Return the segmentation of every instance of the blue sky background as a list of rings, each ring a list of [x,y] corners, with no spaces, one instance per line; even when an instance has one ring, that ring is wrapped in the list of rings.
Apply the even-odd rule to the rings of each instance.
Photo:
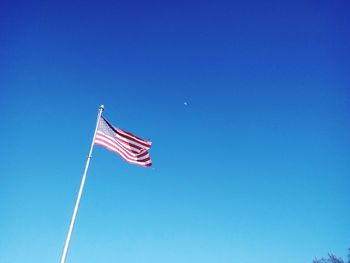
[[[104,116],[117,126],[153,141],[151,152],[154,166],[149,169],[129,165],[114,154],[100,147],[95,148],[68,256],[66,262],[101,262],[146,263],[205,262],[284,263],[308,262],[332,252],[345,259],[350,242],[350,161],[350,73],[350,29],[349,3],[345,1],[291,1],[171,2],[110,2],[52,3],[2,2],[0,8],[0,108],[3,116],[1,128],[2,148],[0,152],[0,263],[58,262],[60,257],[93,133],[98,106],[105,104]]]

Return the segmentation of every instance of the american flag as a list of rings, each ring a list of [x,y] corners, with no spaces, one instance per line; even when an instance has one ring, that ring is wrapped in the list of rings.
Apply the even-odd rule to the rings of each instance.
[[[151,147],[152,142],[142,139],[136,136],[131,133],[127,132],[113,126],[105,119],[101,116],[98,126],[96,136],[94,142],[95,144],[100,145],[106,148],[111,151],[116,153],[129,163],[139,165],[145,167],[150,167],[152,164],[148,151]]]

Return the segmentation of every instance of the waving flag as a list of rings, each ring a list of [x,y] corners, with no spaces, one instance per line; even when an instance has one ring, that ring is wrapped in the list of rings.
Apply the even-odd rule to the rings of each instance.
[[[104,117],[101,117],[98,126],[96,136],[94,142],[96,144],[104,147],[111,151],[116,153],[122,157],[125,160],[130,163],[146,167],[150,167],[152,164],[148,151],[151,147],[151,142],[140,138],[131,133],[127,132],[115,127],[108,122]]]

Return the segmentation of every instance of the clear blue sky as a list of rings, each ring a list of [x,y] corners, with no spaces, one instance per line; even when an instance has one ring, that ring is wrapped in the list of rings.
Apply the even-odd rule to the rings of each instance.
[[[216,3],[207,1],[189,2],[107,2],[56,3],[0,2],[0,96],[2,149],[0,153],[0,263],[31,263],[59,261],[93,133],[98,106],[103,103],[106,108],[104,114],[114,125],[154,141],[150,152],[155,166],[149,169],[129,165],[114,154],[100,147],[95,148],[68,256],[67,263],[121,262],[126,263],[222,263],[233,262],[306,263],[332,252],[344,258],[350,243],[350,117],[350,21],[348,1],[235,1]]]

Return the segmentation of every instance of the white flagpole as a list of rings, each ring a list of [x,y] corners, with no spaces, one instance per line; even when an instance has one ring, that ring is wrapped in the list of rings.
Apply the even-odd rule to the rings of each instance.
[[[77,213],[79,206],[80,201],[84,186],[86,178],[86,176],[89,166],[90,160],[91,160],[94,143],[98,126],[104,107],[102,104],[99,108],[96,126],[90,150],[87,160],[85,168],[80,187],[75,205],[68,232],[64,247],[61,258],[60,263],[65,263],[67,253],[72,233],[74,226]]]

